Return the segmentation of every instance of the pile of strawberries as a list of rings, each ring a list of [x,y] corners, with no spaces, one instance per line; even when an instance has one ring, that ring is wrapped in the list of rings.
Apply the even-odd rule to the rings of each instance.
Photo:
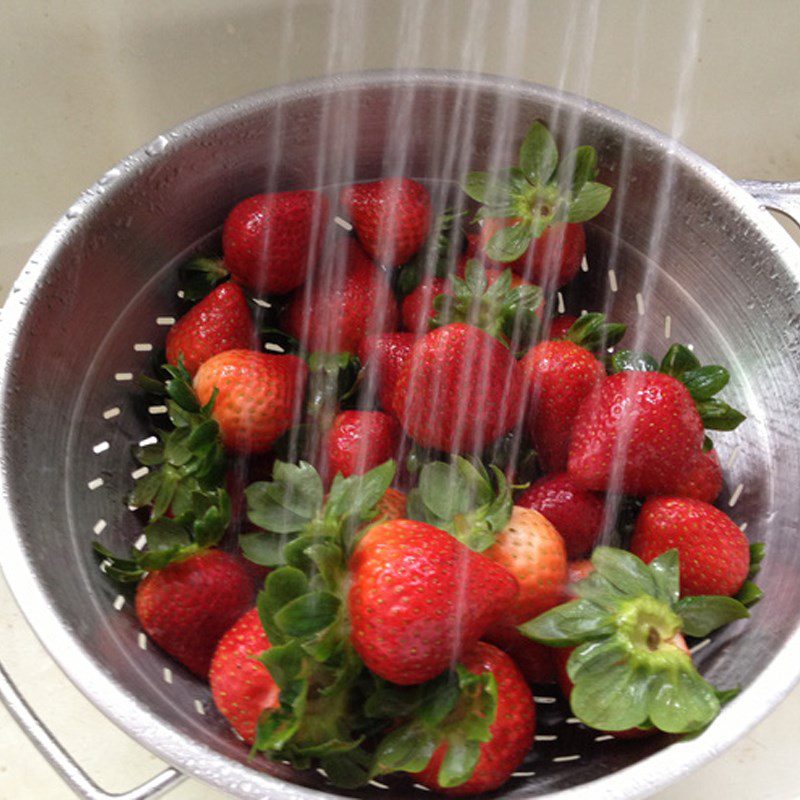
[[[222,258],[196,258],[182,269],[185,299],[196,302],[170,329],[161,375],[141,381],[148,391],[165,395],[172,427],[136,455],[149,470],[129,499],[146,514],[146,547],[123,559],[98,546],[108,576],[136,584],[135,609],[143,628],[165,651],[209,683],[218,710],[253,749],[303,768],[318,766],[338,787],[358,787],[383,774],[403,771],[433,790],[462,796],[496,789],[508,779],[534,744],[535,712],[531,684],[559,680],[576,716],[589,726],[621,736],[695,732],[709,724],[732,693],[717,691],[697,673],[686,642],[746,615],[761,593],[752,580],[763,552],[713,503],[722,489],[722,468],[705,430],[731,430],[745,418],[717,396],[730,379],[724,367],[702,366],[689,348],[675,344],[662,358],[615,348],[626,328],[595,314],[552,317],[555,292],[576,277],[585,254],[584,222],[604,209],[612,189],[597,182],[596,151],[582,146],[560,159],[554,137],[537,121],[521,145],[518,164],[498,174],[472,173],[463,181],[468,214],[436,213],[427,187],[405,177],[346,186],[337,196],[310,190],[259,195],[242,200],[228,215],[222,233]]]

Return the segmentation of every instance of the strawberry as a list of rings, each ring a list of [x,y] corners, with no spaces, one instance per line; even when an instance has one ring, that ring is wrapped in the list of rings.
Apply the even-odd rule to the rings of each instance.
[[[598,350],[615,343],[625,334],[626,326],[615,323],[606,323],[604,315],[593,313],[584,315],[569,328],[563,340],[541,342],[531,349],[520,361],[520,368],[525,378],[528,396],[527,426],[532,444],[543,468],[548,472],[561,472],[565,470],[573,421],[582,401],[605,375],[604,366],[588,351]]]
[[[315,283],[293,294],[281,317],[281,327],[310,351],[335,352],[357,352],[363,338],[368,335],[394,331],[398,321],[397,304],[385,275],[369,258],[362,248],[353,239],[340,239],[336,244],[330,266],[321,272]]]
[[[466,796],[491,791],[500,787],[520,764],[533,745],[535,728],[535,706],[533,698],[519,670],[509,656],[491,645],[479,641],[460,661],[468,671],[475,674],[491,673],[496,683],[497,703],[495,720],[490,727],[490,739],[481,744],[474,771],[469,779],[455,786],[442,785],[440,772],[451,745],[447,743],[438,746],[426,768],[414,775],[415,780],[433,790],[451,796]]]
[[[201,404],[208,403],[217,389],[217,394],[212,413],[219,425],[223,442],[226,448],[240,452],[257,453],[264,452],[295,423],[304,392],[307,373],[306,363],[293,355],[278,355],[238,349],[217,354],[203,364],[194,377],[194,389]]]
[[[502,229],[521,224],[520,218],[486,218],[483,223],[480,236],[480,249],[488,265],[495,268],[509,267],[520,276],[525,279],[548,288],[561,287],[572,281],[579,271],[586,249],[586,242],[583,224],[557,223],[546,229],[539,238],[534,238],[524,253],[511,262],[495,261],[486,254],[490,241]]]
[[[243,285],[257,294],[284,294],[302,285],[318,257],[328,220],[328,203],[325,197],[314,191],[290,191],[278,193],[255,195],[240,202],[231,211],[223,224],[222,241],[224,262],[233,277]]]
[[[681,562],[681,592],[685,595],[735,595],[746,580],[750,566],[750,553],[748,540],[742,531],[727,515],[708,503],[690,498],[670,497],[653,497],[646,501],[639,515],[631,545],[631,551],[647,562],[673,548],[677,549]]]
[[[581,223],[599,214],[610,200],[611,188],[593,181],[597,174],[597,155],[593,147],[581,146],[566,155],[559,165],[559,155],[555,140],[544,125],[537,121],[530,128],[520,147],[517,167],[494,174],[469,173],[462,188],[474,200],[483,204],[478,213],[483,220],[478,248],[487,260],[509,265],[525,278],[550,288],[563,285],[573,278],[580,266],[585,250],[585,234]]]
[[[400,428],[396,420],[390,415],[377,411],[362,411],[354,410],[342,412],[335,417],[326,439],[326,456],[327,472],[332,476],[339,473],[345,477],[363,473],[394,457],[400,440]]]
[[[716,451],[712,449],[707,452],[700,452],[675,480],[674,494],[678,496],[693,498],[710,503],[714,502],[722,490],[723,478],[722,468]]]
[[[372,527],[359,542],[349,564],[350,582],[348,597],[352,644],[368,668],[385,680],[404,685],[421,683],[436,677],[457,661],[461,655],[473,646],[513,599],[517,591],[516,581],[507,571],[480,554],[474,553],[447,533],[424,523],[407,520],[395,520]]]
[[[626,371],[609,376],[597,384],[579,408],[573,423],[568,463],[569,474],[578,485],[589,490],[602,491],[611,490],[639,496],[672,492],[678,478],[701,450],[704,436],[703,423],[694,401],[683,383],[671,376],[655,372],[634,372]]]
[[[367,395],[371,397],[373,391],[377,394],[378,402],[385,411],[392,411],[394,390],[402,366],[408,357],[417,338],[411,333],[390,333],[366,336],[362,339],[358,351],[358,356],[363,366]]]
[[[239,558],[219,550],[210,549],[148,573],[138,585],[135,600],[135,611],[144,631],[164,650],[202,678],[207,675],[213,652],[220,638],[253,602],[253,586],[251,577]]]
[[[214,653],[209,672],[209,679],[212,697],[217,708],[241,737],[250,745],[255,741],[258,720],[264,711],[278,706],[279,689],[266,667],[257,657],[270,648],[270,643],[264,631],[256,608],[252,608],[239,618],[220,640]]]
[[[514,631],[513,635],[504,636],[494,633],[492,637],[492,643],[499,647],[511,657],[529,685],[556,683],[556,676],[554,660],[554,654],[560,652],[531,640]]]
[[[745,606],[737,600],[715,596],[680,597],[680,567],[678,550],[665,551],[648,565],[628,551],[599,546],[592,554],[592,572],[570,588],[577,598],[554,608],[518,627],[521,633],[539,643],[560,648],[574,648],[566,661],[566,673],[573,686],[565,686],[574,715],[591,728],[619,733],[633,728],[652,727],[671,733],[689,733],[704,729],[718,714],[725,697],[699,675],[686,648],[683,635],[703,637],[727,623],[750,616]]]
[[[453,323],[432,331],[417,341],[401,371],[396,384],[393,409],[406,432],[419,444],[445,451],[478,451],[513,428],[517,421],[521,398],[521,382],[516,362],[509,350],[484,331],[463,323]]]
[[[393,488],[388,488],[376,506],[378,520],[387,521],[406,518],[407,504],[407,496],[402,492]]]
[[[600,496],[580,488],[570,477],[567,472],[543,477],[534,483],[517,497],[516,504],[525,508],[535,509],[551,522],[563,538],[568,557],[573,560],[587,556],[600,536],[604,513],[604,503]]]
[[[435,298],[442,294],[446,293],[448,286],[448,281],[444,279],[435,277],[424,280],[409,294],[403,300],[401,310],[403,325],[406,330],[416,334],[423,334],[429,330],[431,322],[437,314],[434,305]]]
[[[570,594],[570,587],[574,584],[587,577],[595,569],[589,559],[583,559],[575,561],[568,561],[568,575],[567,594],[573,599],[575,595]]]
[[[421,249],[429,232],[431,221],[431,210],[429,193],[423,185],[406,178],[388,178],[372,182],[353,185],[341,190],[340,202],[349,214],[355,233],[365,250],[376,262],[388,266],[397,266],[406,262]]]
[[[532,348],[520,361],[520,370],[524,377],[529,399],[529,404],[526,419],[531,442],[544,469],[549,472],[560,472],[566,468],[573,423],[581,403],[605,376],[603,365],[586,349],[570,341],[544,341]]]
[[[244,293],[236,283],[227,282],[220,285],[176,322],[169,331],[166,342],[167,363],[177,365],[181,356],[187,372],[193,377],[202,363],[218,353],[228,350],[252,347],[256,341],[256,333]]]
[[[515,626],[537,615],[558,604],[562,598],[567,575],[567,555],[562,537],[551,523],[540,513],[532,509],[514,506],[510,520],[500,532],[496,534],[494,544],[483,552],[485,556],[509,571],[517,579],[519,590],[515,600],[508,607],[504,616],[486,633],[490,640],[494,630]]]

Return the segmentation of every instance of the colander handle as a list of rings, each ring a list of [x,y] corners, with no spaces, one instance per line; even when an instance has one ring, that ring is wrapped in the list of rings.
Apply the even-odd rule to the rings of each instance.
[[[769,209],[781,212],[789,216],[800,227],[800,182],[773,182],[749,180],[741,180],[738,184],[750,193],[758,201],[764,206]]]
[[[115,794],[107,793],[95,784],[70,755],[30,707],[0,662],[0,698],[13,717],[37,748],[73,791],[84,800],[147,800],[160,796],[186,777],[171,766],[141,785],[126,792]]]

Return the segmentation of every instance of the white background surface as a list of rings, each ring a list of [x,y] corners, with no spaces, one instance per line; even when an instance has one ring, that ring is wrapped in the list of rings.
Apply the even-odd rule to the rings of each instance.
[[[338,69],[421,65],[479,69],[514,75],[580,92],[670,132],[734,177],[800,180],[800,4],[791,0],[732,2],[502,2],[372,0],[360,9],[344,2],[249,2],[78,0],[59,2],[0,0],[0,297],[4,295],[37,242],[77,195],[124,155],[176,123],[220,103],[275,83],[322,74],[329,64]],[[157,771],[159,764],[84,700],[52,663],[0,583],[0,655],[40,713],[104,787],[120,792]],[[796,765],[800,758],[800,689],[796,691],[764,722],[718,760],[658,796],[659,800],[690,800],[721,797],[787,800],[800,796]],[[0,708],[0,800],[69,798],[69,792]],[[210,800],[222,794],[189,781],[169,794],[170,800]],[[338,30],[337,47],[328,48],[328,30]]]

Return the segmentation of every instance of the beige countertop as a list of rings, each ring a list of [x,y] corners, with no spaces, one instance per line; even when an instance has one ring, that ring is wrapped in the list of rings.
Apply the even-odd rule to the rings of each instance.
[[[751,2],[574,2],[434,0],[323,1],[193,0],[126,2],[119,0],[5,0],[0,28],[1,180],[0,185],[0,297],[4,295],[37,242],[77,195],[123,156],[176,123],[227,100],[276,83],[358,67],[429,66],[474,69],[517,76],[579,92],[675,134],[690,147],[735,177],[800,180],[800,4],[786,0]],[[50,660],[0,582],[1,658],[42,716],[104,787],[121,792],[157,771],[159,763],[101,715],[78,693]],[[690,800],[713,797],[789,800],[800,795],[795,765],[800,755],[800,690],[796,690],[775,712],[720,758],[657,796],[661,800]],[[0,706],[0,800],[68,798],[69,792]],[[190,780],[167,795],[173,800],[210,800],[222,794]]]

